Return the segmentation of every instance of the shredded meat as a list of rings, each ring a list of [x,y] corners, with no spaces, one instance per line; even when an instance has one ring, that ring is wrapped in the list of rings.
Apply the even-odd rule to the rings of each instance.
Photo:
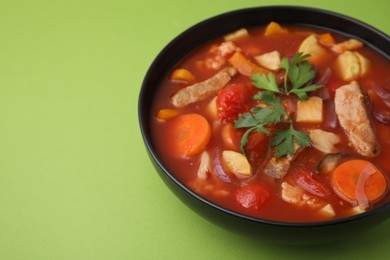
[[[364,156],[371,157],[376,156],[379,151],[379,145],[377,141],[372,127],[370,122],[364,101],[364,96],[357,82],[353,80],[352,82],[337,89],[335,95],[335,110],[340,124],[348,136],[351,146],[360,154]]]
[[[229,67],[223,69],[212,77],[206,80],[192,85],[182,89],[175,94],[171,99],[174,106],[179,107],[183,107],[188,105],[205,99],[215,94],[229,82],[234,75],[236,75],[237,71],[236,69]]]

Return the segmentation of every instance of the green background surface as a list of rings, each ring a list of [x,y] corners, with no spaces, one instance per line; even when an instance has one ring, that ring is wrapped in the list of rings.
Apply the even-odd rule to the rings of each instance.
[[[137,117],[137,100],[143,77],[154,58],[171,39],[187,28],[200,21],[214,15],[240,8],[267,5],[300,5],[323,8],[346,14],[370,24],[390,35],[389,0],[365,1],[303,1],[221,0],[173,1],[147,0],[143,1],[97,0],[38,1],[0,0],[0,259],[319,259],[323,258],[358,259],[383,259],[390,254],[390,220],[357,237],[326,245],[296,247],[264,244],[236,235],[217,227],[195,214],[178,200],[163,183],[150,163],[142,142]]]

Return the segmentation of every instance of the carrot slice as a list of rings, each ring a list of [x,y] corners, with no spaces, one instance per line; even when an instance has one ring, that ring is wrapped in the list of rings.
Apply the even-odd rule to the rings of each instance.
[[[328,32],[329,33],[325,33],[316,35],[319,41],[324,44],[335,44],[336,41],[335,40],[332,34]]]
[[[246,76],[249,76],[254,73],[258,73],[260,74],[268,72],[267,70],[260,67],[253,63],[240,52],[237,51],[230,57],[229,62],[242,74]]]
[[[366,198],[370,202],[374,201],[383,196],[387,188],[387,184],[386,179],[382,172],[376,168],[373,164],[365,160],[350,160],[341,164],[334,170],[332,178],[332,185],[336,193],[351,203],[359,203]]]
[[[189,83],[194,81],[195,79],[195,77],[189,70],[181,68],[179,69],[175,69],[171,75],[171,80],[184,81],[188,82]]]
[[[171,138],[172,142],[172,148],[176,156],[185,158],[186,157],[193,157],[199,154],[204,151],[210,140],[211,136],[211,127],[209,123],[206,118],[201,115],[193,113],[195,114],[186,114],[180,115],[170,121],[172,124]]]

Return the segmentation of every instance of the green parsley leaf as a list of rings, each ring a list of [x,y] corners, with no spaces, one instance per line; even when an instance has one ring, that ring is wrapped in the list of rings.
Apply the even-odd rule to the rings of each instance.
[[[279,93],[280,92],[278,84],[276,82],[275,76],[271,73],[266,74],[268,75],[262,74],[253,74],[251,75],[251,79],[253,80],[252,84],[256,87],[260,89],[267,90],[272,92]]]
[[[248,128],[241,139],[240,147],[245,155],[244,147],[248,140],[249,134],[255,131],[265,133],[270,136],[272,134],[266,127],[270,124],[277,124],[282,122],[290,126],[286,129],[278,130],[274,132],[269,144],[275,148],[275,156],[278,157],[295,153],[294,143],[301,147],[310,146],[310,139],[308,135],[294,129],[292,120],[282,104],[280,99],[276,94],[286,95],[295,94],[299,99],[304,100],[308,98],[308,93],[314,91],[323,86],[316,84],[308,84],[315,76],[315,72],[307,59],[310,55],[301,53],[297,53],[290,61],[286,56],[281,61],[279,67],[285,71],[284,78],[283,87],[279,86],[274,75],[271,73],[259,75],[260,74],[252,74],[251,79],[253,80],[252,84],[256,87],[262,90],[253,96],[254,99],[263,102],[268,107],[257,107],[253,108],[248,112],[242,114],[236,121],[235,128]]]
[[[308,135],[304,133],[298,131],[293,128],[292,124],[290,124],[290,128],[283,130],[278,130],[274,133],[274,137],[270,140],[270,145],[275,147],[275,153],[276,157],[285,156],[283,155],[292,154],[295,152],[294,143],[294,139],[300,148],[301,147],[305,147],[310,146],[310,139]]]

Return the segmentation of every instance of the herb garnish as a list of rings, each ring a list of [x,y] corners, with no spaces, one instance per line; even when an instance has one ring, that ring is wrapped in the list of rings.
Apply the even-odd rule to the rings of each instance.
[[[286,95],[295,94],[300,100],[304,100],[308,99],[308,93],[313,91],[323,86],[316,84],[308,84],[308,82],[314,78],[315,74],[311,64],[306,60],[310,55],[298,53],[289,61],[287,57],[282,58],[279,67],[285,70],[283,86],[280,88],[276,80],[275,76],[271,73],[259,75],[260,74],[252,74],[251,77],[254,86],[264,91],[256,93],[253,98],[260,101],[269,107],[254,107],[248,112],[243,114],[235,123],[235,128],[249,128],[242,137],[240,146],[245,155],[244,147],[248,140],[249,134],[254,131],[261,132],[271,136],[271,132],[265,127],[269,124],[283,123],[287,125],[286,129],[275,131],[273,136],[270,141],[270,145],[275,147],[275,156],[280,157],[289,154],[295,153],[294,141],[300,147],[310,146],[310,139],[308,135],[294,129],[292,120],[288,112],[286,111],[279,98],[276,94]]]

